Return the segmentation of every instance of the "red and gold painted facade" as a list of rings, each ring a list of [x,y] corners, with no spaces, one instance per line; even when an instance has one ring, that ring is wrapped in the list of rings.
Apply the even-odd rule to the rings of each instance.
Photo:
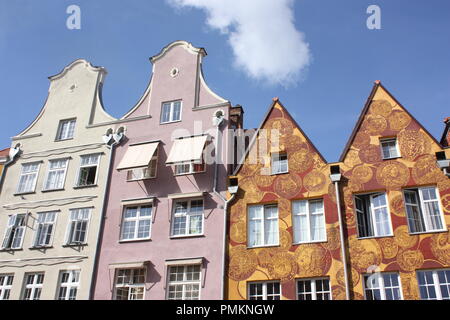
[[[375,266],[379,272],[398,272],[401,280],[403,299],[420,299],[416,271],[422,269],[441,269],[450,267],[450,236],[448,230],[450,222],[450,179],[437,167],[435,153],[444,149],[395,99],[380,83],[376,83],[339,164],[345,182],[340,182],[340,191],[349,277],[350,299],[364,299],[363,276]],[[268,141],[267,152],[256,164],[248,155],[236,175],[239,182],[239,191],[229,210],[228,259],[226,286],[226,299],[247,299],[247,282],[276,280],[281,282],[282,299],[296,299],[296,279],[326,277],[330,279],[333,300],[345,299],[345,290],[343,266],[341,261],[339,227],[335,191],[329,177],[330,167],[281,104],[276,99],[260,129],[278,129],[280,133],[279,146],[275,150]],[[447,231],[411,235],[408,230],[403,194],[404,187],[434,186],[438,188]],[[353,201],[354,195],[381,191],[387,194],[393,236],[361,239],[357,237],[357,223]],[[322,198],[324,202],[327,236],[327,241],[321,243],[293,244],[291,200]],[[248,206],[255,204],[277,204],[279,216],[279,246],[256,248],[247,248],[247,218]],[[288,154],[289,173],[277,175],[263,174],[262,168],[270,168],[270,152],[284,151]],[[380,138],[397,138],[401,157],[390,160],[381,160]],[[249,154],[265,142],[259,135],[254,144],[250,146]]]
[[[275,100],[261,128],[267,130],[278,129],[280,135],[278,148],[264,136],[270,137],[270,133],[258,136],[249,153],[255,152],[255,148],[267,150],[267,154],[261,154],[256,164],[248,155],[236,176],[239,182],[239,192],[230,209],[228,243],[227,299],[247,299],[247,283],[255,281],[278,280],[281,284],[282,299],[296,299],[296,279],[320,277],[329,277],[333,295],[338,299],[345,293],[343,286],[343,267],[340,256],[339,229],[334,190],[329,177],[329,166],[278,100]],[[291,200],[316,199],[323,198],[327,232],[327,242],[293,245],[291,206]],[[279,246],[247,248],[247,207],[256,204],[277,204],[279,217]],[[270,175],[270,152],[286,152],[288,157],[289,173],[274,175]]]
[[[356,130],[352,140],[342,159],[341,170],[348,181],[342,190],[345,209],[343,213],[345,217],[349,263],[352,273],[352,281],[351,286],[354,291],[354,299],[363,299],[363,287],[361,274],[366,272],[371,265],[379,266],[379,271],[398,272],[400,275],[404,299],[419,299],[419,293],[416,277],[416,270],[422,269],[445,268],[450,267],[450,240],[449,231],[416,235],[409,234],[402,190],[407,187],[436,186],[440,194],[441,204],[447,227],[450,223],[450,179],[437,167],[435,153],[443,150],[437,142],[395,99],[382,85],[377,82],[371,95],[370,103],[363,113],[363,117]],[[357,239],[357,224],[353,200],[353,195],[379,191],[386,192],[394,236],[365,239]],[[397,137],[400,157],[393,160],[381,160],[380,138]]]

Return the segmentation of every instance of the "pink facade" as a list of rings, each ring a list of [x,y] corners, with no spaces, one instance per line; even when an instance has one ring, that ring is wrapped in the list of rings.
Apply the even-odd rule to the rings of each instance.
[[[153,65],[152,79],[144,95],[134,108],[123,117],[117,127],[124,127],[124,137],[115,148],[100,245],[93,299],[135,298],[140,299],[168,299],[169,269],[180,266],[179,271],[186,271],[177,287],[171,284],[172,295],[179,298],[181,289],[183,297],[194,295],[201,299],[222,299],[222,279],[224,227],[224,201],[214,191],[215,164],[207,161],[204,172],[190,174],[174,175],[174,165],[166,165],[167,158],[172,149],[174,137],[186,137],[208,133],[210,137],[206,143],[205,150],[217,144],[216,133],[213,118],[219,109],[224,113],[224,120],[219,127],[221,132],[226,132],[231,123],[229,119],[230,103],[213,93],[204,82],[200,64],[206,52],[183,41],[177,41],[164,48],[160,54],[151,58]],[[127,170],[117,170],[127,151],[133,144],[158,141],[156,178],[127,181]],[[202,233],[173,237],[173,212],[176,201],[202,200],[203,206]],[[143,240],[123,240],[125,212],[129,207],[138,208],[143,206],[151,207],[150,236]],[[222,160],[217,169],[217,190],[225,197],[227,170],[226,162],[228,137],[224,133],[220,143]],[[161,124],[163,103],[181,100],[181,120]],[[123,277],[117,281],[119,270],[145,270],[145,276],[134,274],[135,280]],[[185,273],[196,269],[182,270],[182,266],[193,266],[200,265],[200,280]],[[193,280],[199,292],[192,293],[192,287],[185,280]],[[144,289],[130,289],[136,282],[140,287],[145,277]],[[132,276],[134,271],[120,271],[122,275]]]

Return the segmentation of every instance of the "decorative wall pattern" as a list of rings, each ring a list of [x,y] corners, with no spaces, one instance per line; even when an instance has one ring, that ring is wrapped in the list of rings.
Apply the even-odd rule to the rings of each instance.
[[[237,174],[240,190],[230,210],[229,229],[227,299],[247,299],[247,281],[280,280],[283,299],[296,299],[295,278],[330,277],[333,294],[337,298],[345,294],[343,287],[342,265],[340,255],[339,229],[334,190],[329,179],[329,167],[282,105],[277,101],[273,104],[262,129],[278,129],[280,134],[278,149],[271,140],[264,140],[264,135],[260,135],[249,153],[259,150],[267,150],[267,154],[261,154],[259,161],[255,164],[250,163],[251,157],[247,158]],[[293,245],[293,237],[291,207],[291,200],[305,199],[320,198],[324,200],[327,234],[327,242]],[[247,248],[247,206],[254,204],[272,204],[278,204],[279,222],[279,246],[255,248]],[[270,151],[275,152],[285,151],[288,157],[289,173],[276,175],[261,174],[270,173]]]
[[[344,158],[341,167],[343,174],[348,180],[342,191],[345,204],[345,217],[347,226],[350,266],[355,271],[352,285],[355,292],[355,299],[363,299],[363,288],[360,275],[367,272],[367,268],[373,265],[379,266],[381,272],[390,271],[400,273],[404,299],[419,299],[419,294],[415,271],[419,269],[446,268],[450,267],[450,241],[449,232],[431,233],[413,235],[409,234],[402,189],[406,187],[425,186],[436,186],[439,192],[446,225],[450,224],[450,179],[437,167],[435,153],[442,150],[438,143],[433,139],[383,87],[378,86],[361,124]],[[354,207],[353,194],[385,190],[388,199],[393,236],[367,239],[357,239],[357,220]],[[397,137],[401,157],[391,160],[381,160],[380,138]]]

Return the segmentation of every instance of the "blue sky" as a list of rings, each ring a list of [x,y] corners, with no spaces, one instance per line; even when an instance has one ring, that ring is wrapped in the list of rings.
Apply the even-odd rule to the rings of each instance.
[[[264,72],[250,74],[245,65],[261,58],[272,73],[289,61],[293,65],[303,57],[292,52],[280,57],[270,50],[257,57],[258,51],[246,56],[247,49],[237,52],[243,64],[236,66],[236,53],[228,40],[236,29],[232,22],[228,27],[228,33],[213,27],[224,21],[206,21],[208,12],[199,8],[175,7],[164,0],[147,1],[141,0],[86,0],[82,1],[48,0],[0,0],[0,104],[2,112],[0,119],[0,147],[9,147],[11,137],[23,130],[38,114],[46,98],[49,84],[47,77],[59,72],[74,59],[83,58],[108,70],[103,92],[104,106],[112,116],[121,117],[140,99],[150,78],[151,64],[148,59],[173,40],[186,40],[198,47],[204,47],[208,53],[203,65],[206,81],[213,90],[233,103],[245,107],[245,126],[249,128],[258,126],[273,97],[277,96],[328,161],[337,161],[350,134],[375,80],[379,79],[412,114],[439,140],[442,133],[444,117],[450,116],[450,2],[446,0],[425,1],[385,0],[297,0],[288,8],[293,16],[295,29],[303,34],[303,42],[309,45],[309,65],[287,81],[272,82],[263,77]],[[81,30],[66,29],[66,8],[73,3],[81,8]],[[370,30],[366,27],[367,7],[373,4],[381,8],[381,30]],[[270,16],[255,17],[253,22],[258,26],[278,26],[283,20],[274,9]],[[292,45],[288,38],[268,39],[256,29],[251,35],[269,48],[277,40]],[[202,0],[172,0],[182,2],[202,2]]]

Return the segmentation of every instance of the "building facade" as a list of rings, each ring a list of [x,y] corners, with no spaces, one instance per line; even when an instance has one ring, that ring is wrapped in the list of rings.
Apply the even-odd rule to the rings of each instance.
[[[341,158],[341,171],[346,181],[341,184],[342,190],[349,264],[349,280],[352,291],[352,299],[449,299],[450,273],[450,240],[448,228],[450,221],[450,180],[437,165],[437,158],[444,150],[440,145],[388,91],[377,80]]]
[[[42,109],[34,121],[24,130],[12,139],[13,160],[5,171],[0,199],[0,235],[1,239],[0,262],[0,299],[88,299],[90,291],[100,223],[108,174],[110,153],[108,142],[112,136],[109,123],[116,120],[105,112],[101,103],[101,87],[107,70],[100,67],[95,67],[85,60],[75,60],[60,73],[51,77],[48,96]]]
[[[125,139],[115,150],[108,196],[94,291],[94,299],[142,300],[147,299],[222,299],[224,263],[225,206],[228,148],[227,128],[239,126],[230,118],[239,119],[241,108],[232,108],[229,102],[212,92],[205,83],[202,73],[202,61],[207,52],[184,41],[177,41],[168,45],[157,55],[152,57],[153,71],[151,81],[145,93],[136,106],[121,119],[125,128]]]
[[[329,176],[330,166],[279,101],[275,99],[248,149],[245,159],[235,173],[239,188],[237,195],[231,206],[229,217],[227,299],[292,299],[338,299],[345,295],[343,271],[335,190]]]

